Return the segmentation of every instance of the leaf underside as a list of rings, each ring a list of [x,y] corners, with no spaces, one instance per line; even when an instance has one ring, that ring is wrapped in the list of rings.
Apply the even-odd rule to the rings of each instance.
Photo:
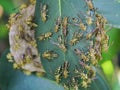
[[[77,44],[73,45],[73,46],[69,44],[71,39],[73,36],[74,32],[78,32],[79,31],[80,33],[84,33],[85,36],[87,33],[92,31],[95,27],[95,25],[88,26],[86,31],[84,31],[80,30],[78,26],[74,26],[72,23],[68,24],[68,28],[67,45],[67,50],[68,51],[64,52],[57,46],[50,42],[53,41],[57,43],[58,43],[58,38],[61,34],[62,36],[62,29],[60,28],[59,32],[55,33],[54,30],[55,24],[58,17],[63,17],[61,18],[68,17],[69,20],[67,21],[71,22],[73,17],[74,18],[80,19],[78,16],[78,15],[82,16],[82,15],[80,15],[80,12],[85,13],[87,12],[88,8],[85,3],[84,0],[75,0],[77,1],[69,0],[54,0],[50,1],[46,0],[42,1],[41,0],[37,0],[36,11],[35,13],[36,21],[38,25],[38,27],[36,31],[36,36],[38,47],[38,49],[41,55],[41,59],[44,67],[46,71],[46,73],[45,77],[46,77],[52,80],[55,80],[55,73],[58,68],[66,61],[67,61],[70,63],[69,70],[69,75],[67,79],[62,79],[61,82],[63,84],[66,82],[70,81],[71,79],[74,75],[74,70],[76,65],[78,65],[81,67],[79,64],[79,61],[82,60],[78,58],[74,52],[75,47],[76,48],[79,48],[83,50],[85,52],[87,51],[90,43],[90,40],[86,40],[84,36],[83,37]],[[50,60],[48,60],[42,57],[42,54],[48,50],[51,50],[57,53],[58,55],[58,57]],[[40,16],[41,10],[41,4],[43,5],[47,5],[48,12],[47,13],[47,21],[45,22],[43,22]],[[52,38],[41,41],[37,38],[42,34],[47,32],[51,32],[53,33]],[[97,81],[93,81],[92,86],[89,88],[87,89],[96,88],[100,86],[94,82],[100,82],[96,80]],[[108,89],[107,86],[103,87],[103,89],[106,90]],[[82,17],[84,21],[85,23],[85,18],[84,16]],[[102,88],[101,86],[100,88]],[[94,20],[94,17],[93,18]],[[98,76],[99,78],[99,75]]]

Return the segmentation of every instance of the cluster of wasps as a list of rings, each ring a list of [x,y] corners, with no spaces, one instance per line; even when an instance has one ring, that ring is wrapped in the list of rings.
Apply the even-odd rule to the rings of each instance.
[[[105,51],[105,53],[108,49],[109,36],[106,33],[108,32],[104,30],[104,27],[107,22],[105,18],[101,15],[97,13],[95,8],[92,2],[92,0],[83,0],[85,1],[88,8],[88,12],[90,13],[85,14],[82,12],[80,12],[80,14],[77,14],[77,20],[76,18],[72,18],[72,22],[70,22],[71,17],[64,17],[58,16],[55,22],[53,29],[53,31],[50,31],[40,34],[38,38],[40,42],[46,41],[50,41],[51,44],[54,45],[59,48],[62,52],[67,53],[68,46],[69,46],[73,47],[73,54],[74,52],[79,59],[79,64],[75,65],[74,70],[70,72],[70,65],[71,65],[69,61],[65,60],[62,65],[61,65],[55,70],[54,77],[57,83],[63,82],[62,81],[63,79],[67,80],[68,78],[68,82],[64,84],[65,89],[73,88],[73,90],[79,90],[79,87],[88,88],[91,83],[94,80],[96,73],[93,66],[94,66],[98,65],[98,61],[102,59],[102,54],[101,56],[102,51]],[[33,54],[31,48],[27,47],[25,50],[25,53],[21,55],[22,60],[19,64],[15,63],[14,64],[14,68],[18,69],[22,67],[24,67],[25,64],[33,62],[32,63],[36,66],[34,67],[38,67],[36,70],[39,68],[41,72],[45,72],[42,66],[43,65],[41,65],[31,61],[40,56],[35,54]],[[25,29],[24,26],[20,25],[18,27],[19,33],[14,37],[16,42],[17,41],[23,40],[28,43],[33,47],[36,48],[36,42],[32,35],[33,34],[27,33],[26,33],[24,29]],[[52,59],[58,58],[59,55],[53,50],[47,50],[43,52],[41,56],[49,61],[54,60]],[[40,9],[41,10],[40,13],[41,21],[45,23],[48,19],[48,5],[44,4],[41,4]],[[74,48],[74,46],[78,44],[82,38],[84,38],[89,41],[91,42],[89,46],[88,44],[88,50],[86,51],[82,51],[82,50],[78,48],[80,47]],[[33,16],[29,16],[25,21],[25,24],[28,25],[30,30],[31,30],[31,33],[35,33],[32,30],[38,25],[33,22],[34,19]],[[16,13],[18,14],[12,14],[9,19],[9,24],[7,25],[9,29],[13,24],[14,24],[17,19],[22,17],[22,14],[20,13]],[[79,30],[74,31],[72,36],[69,40],[67,37],[69,36],[70,29],[69,31],[69,25],[80,28],[79,29]],[[15,62],[12,60],[14,56],[12,54],[8,54],[7,57],[8,58],[10,62]],[[15,43],[14,47],[16,51],[17,50],[21,48],[20,47],[18,43]],[[56,33],[60,34],[57,36],[57,41],[53,41],[52,38]],[[95,28],[89,32],[86,31],[88,31],[88,27],[94,25],[95,25]],[[20,6],[20,10],[27,8],[27,5],[24,4]],[[34,0],[31,0],[32,4],[36,4]],[[82,19],[81,16],[85,17],[85,20]],[[26,70],[28,74],[31,73]],[[72,73],[73,73],[73,75],[69,75]]]
[[[88,10],[87,14],[80,12],[80,14],[76,14],[78,18],[62,17],[59,16],[56,20],[55,23],[53,30],[53,32],[47,32],[43,34],[42,34],[38,37],[40,41],[49,39],[55,34],[60,32],[61,36],[60,34],[57,39],[58,42],[56,42],[52,40],[49,42],[56,46],[64,52],[64,53],[67,52],[67,46],[69,46],[73,47],[79,43],[81,39],[85,38],[86,40],[90,41],[90,42],[87,48],[87,51],[82,51],[78,46],[78,48],[74,48],[73,51],[79,58],[79,65],[74,66],[76,67],[74,71],[73,72],[75,75],[71,77],[70,78],[70,83],[64,83],[64,86],[66,90],[70,88],[73,88],[74,90],[78,90],[79,86],[80,87],[86,88],[89,87],[91,83],[95,78],[96,73],[93,66],[97,66],[98,65],[98,61],[102,59],[102,54],[101,56],[102,51],[106,51],[105,52],[108,50],[109,36],[108,37],[107,32],[104,28],[106,27],[104,27],[107,22],[107,20],[101,15],[96,12],[97,9],[94,6],[92,0],[84,0],[88,8]],[[55,72],[55,79],[57,83],[59,83],[64,79],[68,78],[70,73],[69,69],[70,65],[70,62],[66,61],[65,60],[64,64],[58,67]],[[43,58],[50,60],[58,57],[58,54],[53,51],[45,51],[42,55]],[[47,5],[43,5],[41,11],[41,17],[43,22],[46,22],[48,17],[47,16],[48,11],[48,7]],[[79,30],[77,30],[74,32],[73,33],[72,38],[68,39],[67,38],[70,31],[69,29],[69,25],[74,26],[79,28]],[[92,30],[88,31],[88,27],[90,26],[91,27],[95,26],[93,30],[93,27]],[[71,22],[69,21],[72,20]],[[83,18],[84,16],[84,20]]]

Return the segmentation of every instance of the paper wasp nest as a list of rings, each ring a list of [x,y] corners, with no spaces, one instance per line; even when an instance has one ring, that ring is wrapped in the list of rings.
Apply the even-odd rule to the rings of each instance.
[[[45,72],[41,63],[39,54],[37,50],[37,46],[35,38],[35,27],[38,27],[36,26],[38,25],[33,22],[34,18],[35,6],[36,5],[32,4],[29,5],[24,4],[20,6],[20,11],[18,13],[14,14],[11,15],[8,22],[9,22],[9,26],[8,24],[10,30],[9,35],[9,39],[10,47],[11,57],[13,56],[14,61],[12,62],[14,62],[13,67],[17,69],[21,69],[27,71],[34,72],[38,72],[43,73]],[[10,55],[10,54],[6,57],[8,57],[9,60],[10,58],[11,60]]]

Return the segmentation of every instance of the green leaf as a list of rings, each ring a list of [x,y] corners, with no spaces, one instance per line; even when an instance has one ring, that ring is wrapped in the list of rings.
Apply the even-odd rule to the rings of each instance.
[[[34,75],[27,76],[24,74],[23,73],[23,72],[13,69],[12,64],[7,61],[6,56],[9,51],[10,50],[6,50],[5,53],[4,52],[0,60],[0,86],[1,90],[64,90],[62,86],[60,86],[54,82],[41,77],[38,77]]]
[[[75,27],[73,24],[69,24],[68,26],[67,47],[67,52],[63,52],[58,46],[54,45],[51,41],[58,43],[58,36],[63,34],[61,28],[60,31],[57,33],[54,32],[54,28],[56,21],[58,17],[63,17],[61,18],[68,17],[69,19],[73,18],[77,18],[78,20],[78,14],[80,14],[80,12],[86,13],[87,9],[88,10],[86,6],[85,8],[86,2],[85,4],[84,0],[75,0],[77,1],[69,0],[50,0],[52,1],[46,0],[37,0],[36,10],[35,14],[36,20],[35,18],[36,23],[37,21],[38,27],[36,31],[36,37],[38,46],[38,50],[41,55],[41,60],[46,72],[46,76],[44,77],[51,79],[51,80],[55,80],[55,73],[59,66],[60,67],[66,61],[68,61],[70,64],[69,71],[69,75],[67,79],[62,79],[60,83],[61,84],[68,82],[70,82],[72,76],[73,78],[74,76],[74,70],[76,65],[78,65],[81,67],[79,63],[79,60],[82,60],[78,58],[74,52],[75,47],[76,48],[79,48],[86,52],[88,51],[88,47],[90,43],[88,39],[87,41],[84,36],[82,39],[79,43],[78,43],[73,46],[72,46],[69,44],[68,44],[72,37],[75,31],[76,33],[79,29],[79,27]],[[100,74],[97,74],[95,81],[93,81],[90,87],[90,88],[85,89],[80,87],[80,90],[102,90],[100,89],[106,90],[110,90],[109,87],[110,86],[106,84],[108,83],[102,77]],[[56,52],[58,55],[58,57],[50,60],[48,60],[42,57],[43,53],[47,51],[47,50],[51,50]],[[40,15],[41,11],[41,4],[43,5],[47,5],[48,12],[47,13],[47,21],[45,22],[43,22]],[[48,39],[41,41],[38,38],[38,37],[47,32],[52,32],[53,34],[53,36],[49,39]],[[88,26],[87,31],[87,32],[80,30],[80,33],[84,33],[86,36],[86,33],[91,32],[95,26],[95,25]],[[83,15],[82,19],[84,20],[85,18]]]
[[[95,0],[93,1],[96,8],[98,8],[98,11],[106,17],[108,21],[108,24],[112,24],[112,26],[119,28],[120,28],[120,10],[119,12],[120,6],[120,1],[118,0]]]

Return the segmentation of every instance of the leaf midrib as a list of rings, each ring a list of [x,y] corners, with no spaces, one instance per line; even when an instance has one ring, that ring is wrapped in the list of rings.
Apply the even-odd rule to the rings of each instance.
[[[61,0],[58,0],[59,4],[59,11],[61,17],[62,8],[61,7]]]

